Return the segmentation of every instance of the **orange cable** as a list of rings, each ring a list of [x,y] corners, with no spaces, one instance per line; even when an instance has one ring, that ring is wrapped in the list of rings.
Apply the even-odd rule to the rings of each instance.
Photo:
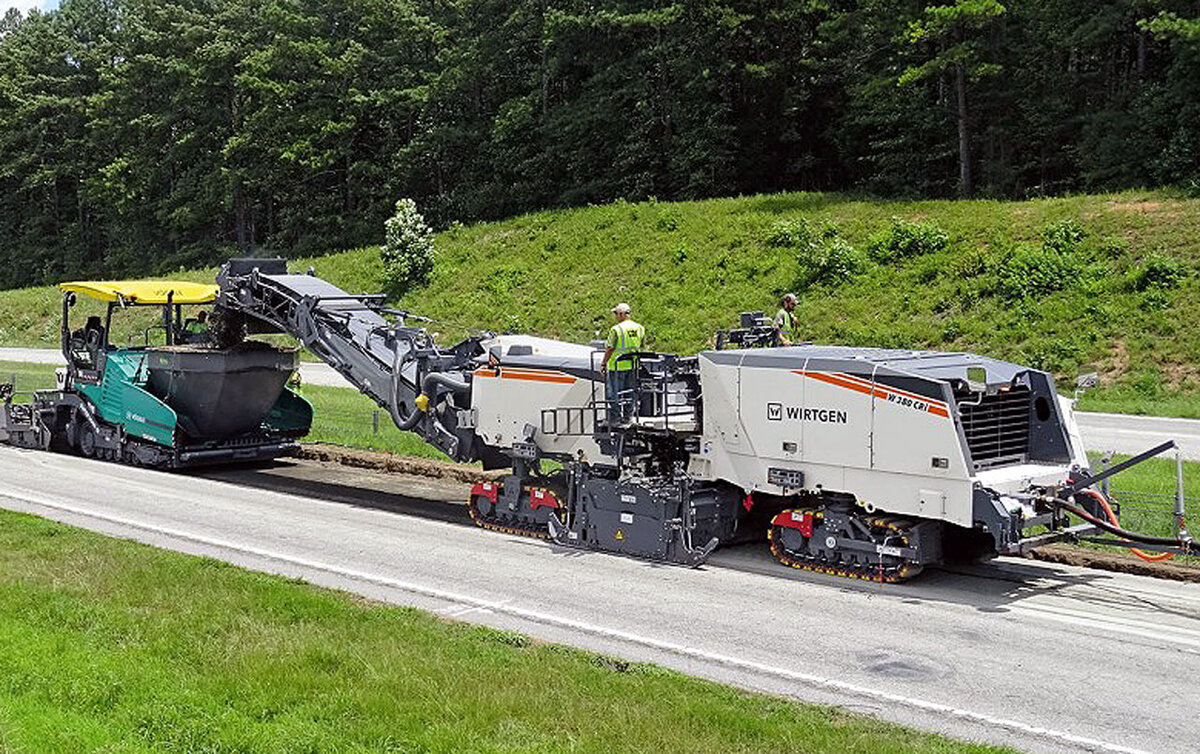
[[[1111,523],[1115,526],[1120,526],[1119,521],[1106,497],[1098,491],[1092,490],[1085,490],[1084,493],[1093,497],[1100,504]],[[1158,553],[1153,555],[1136,548],[1130,548],[1130,551],[1138,557],[1149,562],[1158,562],[1167,560],[1172,558],[1173,554],[1169,552]]]

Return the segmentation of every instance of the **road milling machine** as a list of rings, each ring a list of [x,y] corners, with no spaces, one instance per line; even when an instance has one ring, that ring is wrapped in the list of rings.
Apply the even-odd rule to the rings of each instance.
[[[64,282],[62,286],[61,348],[67,365],[57,370],[55,389],[34,391],[27,401],[18,401],[13,384],[0,384],[0,439],[15,446],[72,452],[88,457],[166,470],[217,463],[261,461],[289,453],[311,425],[312,410],[308,402],[285,386],[298,364],[298,351],[248,340],[224,348],[213,342],[201,318],[185,318],[185,312],[210,303],[217,297],[217,286],[181,281]],[[136,345],[115,345],[110,337],[115,317],[134,317],[148,310],[155,313]],[[80,327],[72,330],[71,315],[81,296],[103,304],[103,314],[88,314]]]
[[[386,307],[383,295],[352,295],[310,274],[288,274],[285,260],[243,259],[227,263],[218,274],[217,314],[235,339],[248,332],[287,332],[389,412],[399,429],[415,432],[456,461],[481,462],[486,469],[512,469],[500,482],[475,484],[468,504],[473,521],[487,529],[553,539],[559,544],[697,566],[719,545],[767,536],[774,556],[788,566],[865,579],[899,582],[942,560],[1015,553],[1052,541],[1109,532],[1113,543],[1171,550],[1198,550],[1190,539],[1145,537],[1124,530],[1107,518],[1092,487],[1103,475],[1090,475],[1069,400],[1059,396],[1049,373],[967,353],[889,350],[815,345],[706,351],[694,356],[635,353],[636,385],[626,395],[605,395],[601,348],[524,335],[475,334],[448,348],[437,344],[421,317]],[[1105,477],[1171,446],[1169,442],[1105,472]],[[633,406],[628,420],[614,406]]]

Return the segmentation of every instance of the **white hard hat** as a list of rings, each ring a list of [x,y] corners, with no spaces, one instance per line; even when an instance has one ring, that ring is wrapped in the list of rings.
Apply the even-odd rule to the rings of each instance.
[[[631,308],[629,304],[624,302],[618,304],[611,309],[614,314],[622,313],[620,314],[627,314],[631,313]]]

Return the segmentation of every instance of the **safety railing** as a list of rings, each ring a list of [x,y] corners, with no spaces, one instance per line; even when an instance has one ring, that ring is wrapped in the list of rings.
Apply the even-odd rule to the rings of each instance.
[[[634,427],[666,431],[684,431],[696,428],[697,418],[696,400],[688,394],[685,384],[673,378],[667,363],[668,358],[656,352],[637,352],[618,355],[615,362],[634,361],[631,371],[635,375],[632,385],[613,396],[608,395],[607,382],[604,383],[605,397],[599,398],[599,382],[593,380],[589,404],[584,409],[591,412],[594,427],[621,428]],[[600,373],[599,359],[603,359],[603,351],[594,351],[591,356],[591,369]]]
[[[1101,481],[1100,491],[1114,503],[1123,527],[1155,536],[1179,536],[1200,533],[1200,497],[1187,495],[1185,485],[1185,461],[1177,449],[1173,461],[1173,473],[1168,480],[1165,474],[1128,476],[1123,479],[1121,474]],[[1105,453],[1100,458],[1095,470],[1102,471],[1113,464],[1113,453]],[[1163,468],[1161,463],[1152,468]]]

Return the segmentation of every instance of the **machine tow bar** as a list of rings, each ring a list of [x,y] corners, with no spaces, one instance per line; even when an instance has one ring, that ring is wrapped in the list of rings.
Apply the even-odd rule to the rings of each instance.
[[[1200,544],[1181,530],[1180,535],[1174,538],[1147,535],[1127,530],[1121,527],[1103,495],[1088,488],[1107,478],[1175,447],[1175,441],[1167,441],[1111,467],[1096,475],[1085,475],[1043,497],[1043,502],[1053,507],[1079,517],[1096,528],[1119,538],[1115,540],[1086,538],[1090,541],[1113,545],[1131,547],[1135,544],[1147,546],[1163,552],[1173,551],[1189,554],[1200,554]],[[1107,520],[1075,504],[1081,495],[1095,498],[1104,512],[1108,514]]]

